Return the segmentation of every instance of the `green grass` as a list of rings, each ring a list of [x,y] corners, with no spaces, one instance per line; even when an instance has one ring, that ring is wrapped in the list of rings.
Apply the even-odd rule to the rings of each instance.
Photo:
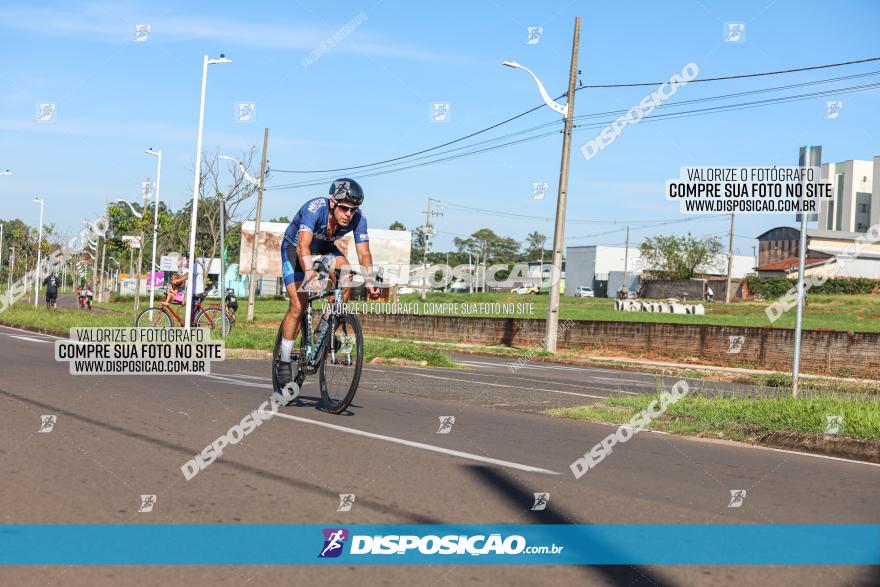
[[[12,306],[0,315],[0,322],[8,325],[34,328],[67,336],[71,327],[133,327],[133,312],[129,301],[119,304],[101,304],[101,308],[115,310],[110,313],[91,312],[80,310],[58,309],[49,313],[43,306],[35,308],[31,305],[20,303]],[[369,361],[377,357],[385,359],[399,359],[416,362],[424,362],[428,365],[439,367],[452,367],[456,366],[447,353],[439,350],[425,348],[409,341],[388,339],[365,336],[365,360]],[[227,348],[272,350],[277,332],[277,322],[267,325],[253,325],[240,320],[225,341]]]
[[[574,298],[563,295],[560,306],[560,320],[585,320],[695,324],[707,324],[721,326],[738,326],[767,327],[772,325],[764,312],[770,302],[745,302],[704,304],[707,313],[703,316],[650,313],[644,312],[621,312],[614,310],[614,300],[602,298]],[[810,294],[804,317],[804,329],[828,329],[855,332],[880,332],[880,297],[869,295],[828,295]],[[546,315],[548,295],[482,294],[460,294],[433,292],[428,294],[424,303],[431,304],[453,303],[464,304],[496,303],[501,304],[533,304],[533,312],[467,313],[444,312],[440,315],[466,315],[472,317],[506,317],[543,319]],[[279,322],[287,308],[287,300],[267,297],[257,299],[255,306],[255,322]],[[777,328],[794,328],[795,312],[793,308],[771,326]],[[400,304],[417,304],[420,313],[425,313],[419,294],[407,294],[400,297]],[[240,300],[239,313],[246,311],[246,300]],[[124,309],[125,303],[104,305]]]
[[[70,328],[75,327],[133,326],[133,321],[129,316],[115,313],[111,314],[75,309],[75,310],[60,308],[53,311],[47,311],[43,305],[36,308],[28,304],[19,303],[13,305],[0,315],[0,322],[13,326],[25,326],[42,330],[67,334]]]
[[[825,416],[843,416],[843,427],[839,434],[843,436],[880,440],[880,401],[874,398],[846,399],[834,396],[818,396],[807,399],[780,397],[756,399],[721,398],[692,393],[669,407],[665,414],[651,423],[648,428],[676,433],[707,436],[747,441],[765,432],[789,432],[809,434],[823,434],[826,426]],[[546,413],[556,416],[615,424],[626,424],[632,416],[658,397],[658,395],[639,397],[620,397],[610,398],[592,406],[552,409]]]
[[[719,302],[704,305],[706,312],[705,316],[666,314],[642,312],[619,312],[614,309],[614,300],[602,298],[575,298],[562,296],[560,306],[560,320],[582,320],[646,322],[681,324],[704,324],[727,326],[771,327],[765,311],[772,301],[764,302],[751,301],[726,304]],[[880,297],[869,295],[827,295],[811,294],[804,316],[804,329],[828,329],[855,332],[880,332]],[[417,304],[418,313],[480,317],[545,318],[548,300],[548,295],[482,294],[459,294],[432,292],[427,295],[424,304],[458,303],[463,304],[495,303],[500,304],[532,304],[530,313],[519,307],[513,312],[490,313],[486,312],[473,313],[426,311],[419,294],[408,294],[400,297],[400,304]],[[284,312],[287,302],[282,300],[269,300],[258,305],[257,320],[266,319]],[[793,308],[771,325],[776,328],[794,328],[795,312]]]
[[[377,357],[402,359],[415,362],[423,362],[428,365],[438,367],[455,367],[456,365],[446,353],[421,347],[408,341],[371,337],[365,337],[365,360],[369,361]]]

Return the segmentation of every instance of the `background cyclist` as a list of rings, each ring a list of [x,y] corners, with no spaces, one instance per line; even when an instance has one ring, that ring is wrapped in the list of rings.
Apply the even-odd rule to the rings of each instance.
[[[357,182],[348,178],[339,178],[331,184],[328,197],[319,197],[306,202],[298,211],[286,231],[281,244],[282,271],[290,302],[282,324],[281,356],[275,365],[276,378],[282,387],[294,380],[296,366],[291,363],[291,354],[307,302],[308,292],[318,290],[318,275],[313,264],[313,255],[325,255],[331,260],[330,268],[346,268],[349,264],[341,250],[336,246],[336,241],[349,233],[353,233],[359,263],[367,279],[367,285],[370,296],[376,296],[379,292],[372,279],[372,258],[369,245],[367,220],[359,208],[364,199],[364,192]],[[351,289],[345,289],[343,296],[345,302],[348,298]]]

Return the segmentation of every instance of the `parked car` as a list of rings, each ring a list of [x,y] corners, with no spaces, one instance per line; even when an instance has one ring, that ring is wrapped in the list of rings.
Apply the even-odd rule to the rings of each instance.
[[[513,289],[511,293],[519,295],[524,295],[535,294],[539,293],[539,288],[535,286],[523,286],[518,288]]]
[[[579,286],[576,290],[574,296],[577,298],[585,298],[589,297],[591,298],[595,296],[593,289],[589,287],[585,286]]]

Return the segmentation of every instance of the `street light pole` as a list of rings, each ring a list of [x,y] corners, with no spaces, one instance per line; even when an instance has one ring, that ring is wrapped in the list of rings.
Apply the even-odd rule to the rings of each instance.
[[[545,102],[550,108],[562,114],[564,118],[563,140],[555,224],[552,262],[555,274],[551,283],[545,326],[544,351],[550,353],[556,353],[557,333],[560,296],[560,283],[562,272],[562,249],[564,245],[564,229],[567,201],[571,139],[573,124],[580,30],[580,17],[576,17],[575,21],[567,99],[565,107],[552,100],[535,74],[528,69],[515,62],[503,62],[506,66],[523,69],[534,79]]]
[[[246,320],[251,323],[254,319],[254,311],[256,283],[255,281],[257,258],[257,248],[259,241],[262,203],[265,178],[268,136],[269,129],[265,127],[261,164],[261,172],[258,189],[258,197],[256,209],[256,214],[254,230],[254,238],[251,257],[251,268],[249,284],[248,302],[247,315]]]
[[[34,307],[38,307],[38,296],[41,273],[40,267],[41,261],[41,250],[43,227],[43,222],[44,200],[39,198],[34,198],[33,201],[40,204],[40,212],[39,231],[37,245],[37,249],[38,253],[37,262],[35,269],[34,300]]]
[[[734,236],[735,213],[731,213],[731,217],[728,258],[728,263],[726,280],[725,303],[729,304],[732,298],[732,294],[731,290],[732,284],[733,260]]]
[[[162,155],[162,150],[154,151],[150,147],[145,153],[158,158],[157,165],[156,198],[154,209],[153,235],[152,252],[152,259],[149,273],[151,280],[149,307],[153,307],[154,303],[156,282],[154,273],[156,265],[158,226],[161,175]]]
[[[193,189],[193,202],[191,216],[188,263],[189,271],[188,287],[186,288],[185,311],[185,321],[184,328],[189,331],[192,315],[192,303],[196,278],[195,255],[198,203],[200,188],[202,143],[203,135],[206,88],[208,65],[215,64],[232,63],[222,53],[219,59],[209,59],[206,53],[203,59],[203,74],[202,78],[198,130]]]

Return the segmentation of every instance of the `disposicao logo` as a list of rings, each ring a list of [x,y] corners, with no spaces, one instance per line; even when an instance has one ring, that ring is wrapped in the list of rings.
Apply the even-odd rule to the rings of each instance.
[[[319,554],[319,558],[334,558],[341,555],[345,542],[348,538],[349,534],[348,530],[341,528],[331,528],[322,530],[324,538],[323,547]]]

